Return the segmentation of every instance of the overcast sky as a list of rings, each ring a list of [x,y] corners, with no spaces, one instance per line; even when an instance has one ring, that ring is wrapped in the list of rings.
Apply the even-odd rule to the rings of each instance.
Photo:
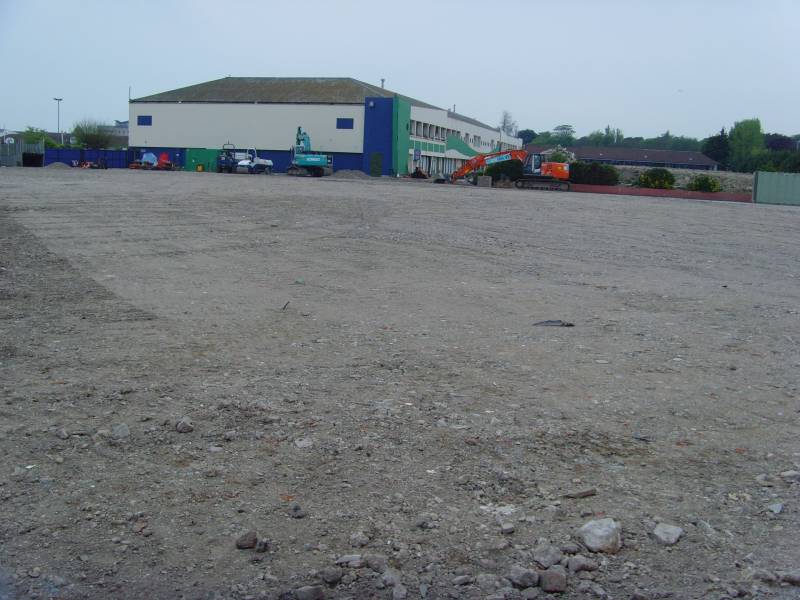
[[[581,136],[609,124],[629,135],[653,136],[666,131],[703,138],[743,118],[760,117],[766,132],[800,133],[800,0],[540,0],[395,2],[343,0],[223,1],[114,1],[0,0],[0,126],[19,130],[29,125],[56,130],[56,96],[64,98],[61,108],[63,130],[86,116],[110,122],[128,119],[128,88],[137,97],[227,76],[348,76],[379,85],[383,76],[387,88],[442,107],[456,105],[457,111],[497,126],[503,108],[510,110],[520,127],[546,131],[562,123],[572,124]]]

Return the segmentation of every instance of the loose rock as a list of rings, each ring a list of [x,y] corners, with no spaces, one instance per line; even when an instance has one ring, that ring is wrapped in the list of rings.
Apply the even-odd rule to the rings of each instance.
[[[525,568],[519,565],[512,565],[508,578],[517,588],[524,588],[535,587],[539,581],[539,572]]]
[[[407,598],[408,594],[407,588],[401,584],[399,584],[394,587],[392,594],[392,600],[404,600]]]
[[[330,585],[334,585],[341,581],[344,571],[340,568],[331,566],[323,569],[320,574],[321,577],[324,582]]]
[[[357,548],[365,546],[370,542],[370,538],[362,531],[358,531],[350,536],[350,543],[352,547]]]
[[[593,552],[603,552],[613,554],[617,553],[620,549],[622,545],[621,534],[621,525],[616,521],[610,518],[589,521],[580,528],[578,533],[586,547]]]
[[[562,560],[563,556],[562,552],[556,547],[552,545],[546,540],[540,540],[537,544],[533,551],[533,560],[546,569],[557,564]]]
[[[298,600],[324,600],[325,596],[324,587],[317,585],[310,586],[305,586],[298,588],[294,591],[295,598]]]
[[[115,440],[122,440],[128,438],[130,435],[130,429],[126,423],[121,423],[113,426],[111,432],[111,437]]]
[[[800,586],[800,569],[790,571],[781,573],[780,577],[782,582],[784,582],[794,586]]]
[[[548,592],[554,592],[558,593],[566,591],[567,585],[567,577],[565,569],[560,566],[553,566],[540,574],[540,586],[543,591]]]
[[[767,508],[769,510],[774,514],[779,514],[783,511],[784,507],[785,506],[781,503],[773,503],[775,504],[768,505]]]
[[[305,518],[307,515],[306,511],[301,507],[299,503],[293,503],[290,510],[290,515],[292,518],[299,519]]]
[[[569,558],[567,563],[567,567],[571,573],[578,573],[584,571],[592,571],[596,570],[600,567],[597,562],[581,555],[576,555]]]
[[[236,541],[236,547],[239,549],[250,549],[255,547],[258,541],[257,533],[254,529],[241,535]]]
[[[653,534],[661,543],[670,546],[675,545],[683,534],[685,532],[682,528],[664,523],[659,523],[654,529]]]
[[[468,575],[460,575],[453,578],[450,582],[455,586],[462,586],[471,584],[474,582],[474,578]]]
[[[194,426],[192,421],[187,417],[183,417],[176,422],[175,428],[178,433],[188,433],[194,431]]]
[[[255,546],[255,551],[259,553],[263,553],[268,551],[270,545],[270,541],[266,538],[259,538]]]
[[[515,530],[515,525],[514,527],[513,523],[507,522],[505,522],[501,524],[501,533],[507,535],[513,534]]]

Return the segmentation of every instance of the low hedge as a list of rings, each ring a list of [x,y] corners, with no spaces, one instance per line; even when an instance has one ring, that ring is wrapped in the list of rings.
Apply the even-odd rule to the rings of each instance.
[[[675,182],[675,177],[670,171],[664,168],[652,168],[640,174],[637,183],[639,187],[655,189],[673,189]]]
[[[697,175],[687,185],[687,189],[692,191],[709,192],[720,192],[722,188],[719,180],[709,175]]]
[[[614,186],[618,184],[620,180],[620,173],[614,166],[595,162],[588,163],[579,161],[570,164],[570,181],[574,183],[585,184]]]
[[[489,165],[485,170],[485,175],[492,177],[492,181],[495,182],[502,179],[506,179],[511,181],[515,181],[519,179],[523,176],[523,163],[517,160],[509,160]]]

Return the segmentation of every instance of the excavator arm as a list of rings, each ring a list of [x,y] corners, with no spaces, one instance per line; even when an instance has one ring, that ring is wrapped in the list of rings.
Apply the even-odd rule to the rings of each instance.
[[[459,179],[464,177],[475,171],[490,165],[511,160],[519,160],[524,164],[529,154],[524,150],[516,149],[477,155],[467,160],[464,165],[454,172],[451,176],[451,181],[454,182]]]

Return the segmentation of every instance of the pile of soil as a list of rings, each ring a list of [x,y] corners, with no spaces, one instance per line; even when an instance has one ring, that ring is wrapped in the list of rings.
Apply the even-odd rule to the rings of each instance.
[[[333,178],[354,180],[355,179],[371,179],[371,177],[365,173],[361,171],[357,170],[353,170],[343,169],[335,172],[332,176]]]
[[[64,169],[71,168],[70,166],[62,162],[54,162],[47,165],[46,164],[45,168],[58,169]]]

